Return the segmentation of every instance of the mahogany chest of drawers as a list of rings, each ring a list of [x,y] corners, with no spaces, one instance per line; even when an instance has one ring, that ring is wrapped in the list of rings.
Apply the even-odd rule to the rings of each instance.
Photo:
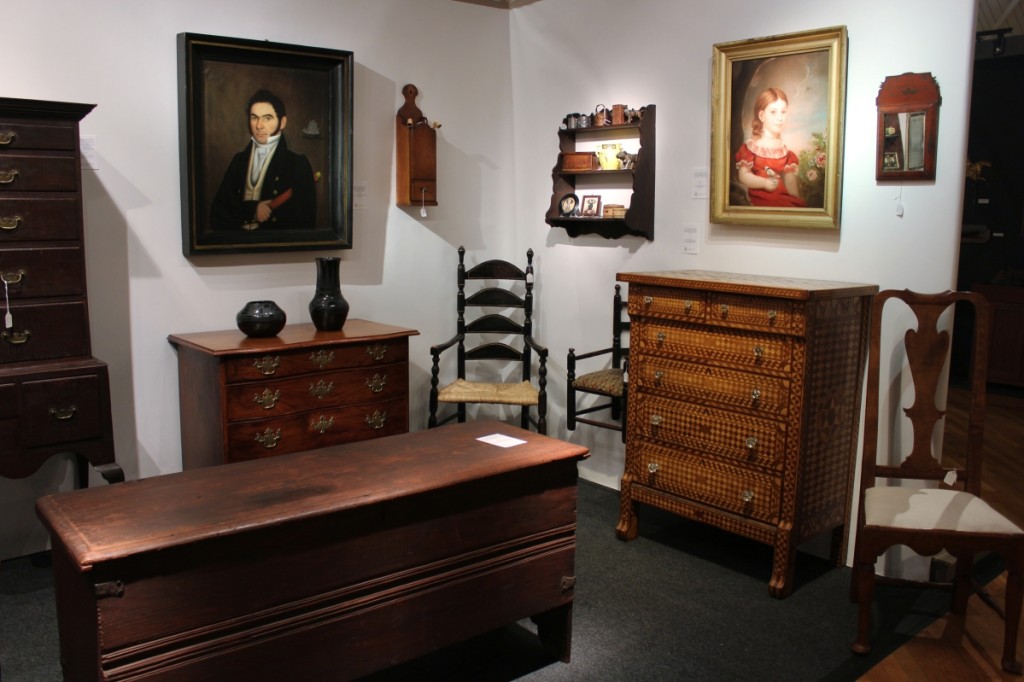
[[[419,333],[415,330],[350,318],[340,332],[320,332],[311,324],[287,325],[276,338],[249,338],[237,330],[171,335],[168,340],[178,351],[183,469],[255,459],[408,432],[408,337]]]
[[[65,680],[186,680],[190,682],[260,680],[350,680],[528,617],[537,623],[540,640],[558,659],[569,661],[575,576],[577,463],[587,455],[586,448],[493,421],[482,420],[325,449],[147,478],[120,486],[106,486],[42,497],[36,511],[51,533],[62,666]],[[480,440],[495,434],[518,439],[520,444],[506,448]]]
[[[123,481],[123,474],[114,457],[107,365],[91,356],[85,273],[78,123],[95,105],[0,98],[0,288],[0,296],[5,297],[0,317],[9,316],[0,327],[0,475],[15,478],[32,475],[51,454],[74,452],[78,457],[78,484],[84,487],[88,482],[87,460],[109,481]]]
[[[645,503],[771,545],[775,552],[769,593],[783,598],[792,591],[796,548],[802,541],[831,529],[833,559],[842,561],[856,454],[869,313],[876,286],[703,271],[618,273],[617,280],[629,283],[628,309],[631,323],[627,442],[618,536],[627,540],[635,538],[639,528],[634,502]]]

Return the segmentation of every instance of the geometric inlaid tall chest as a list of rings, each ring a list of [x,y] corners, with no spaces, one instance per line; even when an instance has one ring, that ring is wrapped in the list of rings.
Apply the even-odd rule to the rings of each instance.
[[[869,315],[875,285],[701,271],[618,273],[617,280],[629,284],[628,309],[631,322],[626,458],[620,496],[619,538],[633,540],[639,529],[634,502],[647,504],[773,546],[774,554],[769,594],[783,598],[792,591],[796,548],[802,541],[831,529],[833,560],[842,562],[857,445]]]

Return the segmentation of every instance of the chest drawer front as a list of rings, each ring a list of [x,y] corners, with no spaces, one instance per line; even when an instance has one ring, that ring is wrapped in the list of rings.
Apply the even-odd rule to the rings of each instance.
[[[29,149],[40,150],[67,150],[71,151],[75,150],[76,138],[74,127],[64,124],[29,123],[10,120],[0,122],[0,154],[9,150]]]
[[[79,296],[83,295],[84,271],[81,250],[76,247],[33,249],[0,249],[0,278],[6,283],[8,294],[12,300],[54,296]]]
[[[759,470],[733,465],[727,462],[662,447],[649,443],[640,443],[635,456],[629,460],[630,472],[637,482],[710,506],[767,523],[778,523],[780,516],[781,478]]]
[[[389,401],[312,411],[285,417],[230,424],[228,428],[229,461],[241,461],[279,455],[408,432],[408,399],[403,397]]]
[[[694,325],[680,325],[641,318],[632,323],[630,342],[631,352],[670,356],[680,359],[690,359],[717,364],[726,364],[753,371],[788,373],[794,370],[796,342],[789,337],[731,330],[727,332],[721,329]]]
[[[782,470],[786,433],[785,423],[687,402],[662,398],[639,392],[632,397],[629,419],[631,427],[639,437],[672,446],[749,464],[778,470]]]
[[[706,296],[704,292],[689,290],[646,286],[634,284],[630,288],[628,303],[628,311],[630,316],[647,315],[664,316],[686,320],[703,320],[706,313]]]
[[[302,411],[388,400],[405,395],[408,382],[408,365],[403,363],[308,375],[297,378],[257,383],[234,384],[228,387],[227,415],[229,420],[272,417]]]
[[[79,170],[76,157],[72,154],[46,153],[37,155],[5,154],[0,155],[0,192],[23,191],[77,191],[79,187]]]
[[[630,380],[641,391],[663,394],[703,403],[710,402],[729,407],[741,408],[780,418],[787,414],[790,381],[782,378],[723,368],[717,366],[678,361],[653,356],[644,358],[643,362],[634,364],[635,369],[630,373]]]
[[[23,383],[21,389],[26,411],[21,416],[24,427],[22,437],[24,444],[31,447],[98,437],[102,434],[100,414],[101,395],[99,378],[95,375],[82,376],[27,382]]]
[[[383,366],[408,360],[408,344],[405,338],[391,341],[330,347],[312,350],[290,351],[272,354],[231,358],[225,361],[225,377],[228,382],[258,380],[289,377],[328,370],[361,367]]]
[[[0,193],[0,243],[31,241],[64,241],[77,240],[80,236],[79,208],[77,199],[68,197],[60,198],[9,198]]]
[[[797,305],[790,301],[766,297],[748,296],[711,292],[708,297],[708,321],[749,326],[787,333],[802,334],[805,328],[802,306]]]
[[[86,309],[84,301],[61,303],[11,306],[14,327],[0,331],[0,362],[13,362],[85,356],[89,354],[89,344]]]

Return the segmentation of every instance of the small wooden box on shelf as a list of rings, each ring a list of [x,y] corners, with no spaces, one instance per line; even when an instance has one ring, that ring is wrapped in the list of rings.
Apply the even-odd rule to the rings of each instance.
[[[616,238],[632,235],[654,240],[655,159],[656,105],[647,105],[638,121],[625,124],[559,129],[560,154],[552,172],[553,191],[545,220],[551,227],[563,228],[572,238],[589,233],[609,238]],[[569,194],[600,194],[603,184],[607,187],[623,185],[632,194],[622,217],[562,215],[561,199]],[[602,170],[597,162],[597,154],[578,148],[588,141],[618,138],[637,140],[639,146],[631,169]]]

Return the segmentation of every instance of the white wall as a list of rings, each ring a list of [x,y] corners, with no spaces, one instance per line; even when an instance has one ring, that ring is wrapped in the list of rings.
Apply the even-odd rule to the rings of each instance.
[[[660,0],[545,0],[509,12],[446,0],[248,0],[154,2],[53,0],[7,9],[18,30],[5,32],[5,52],[18,55],[18,68],[4,77],[4,96],[98,103],[82,125],[83,134],[96,135],[101,168],[85,172],[86,232],[93,351],[111,366],[118,458],[132,479],[180,469],[176,356],[165,340],[169,333],[232,328],[236,311],[248,300],[271,297],[285,309],[290,321],[307,321],[315,253],[185,258],[181,255],[175,35],[191,32],[350,50],[355,53],[355,181],[363,207],[354,211],[355,247],[342,255],[342,287],[354,316],[417,328],[423,333],[412,340],[412,428],[424,428],[430,345],[448,337],[453,329],[452,275],[459,243],[475,254],[522,260],[528,247],[537,251],[538,335],[549,345],[549,433],[588,445],[594,454],[582,467],[583,477],[617,487],[624,455],[616,433],[585,428],[566,434],[563,404],[565,349],[606,341],[608,304],[616,271],[699,268],[872,282],[881,286],[937,290],[952,286],[956,262],[973,32],[973,2],[946,1],[940,14],[932,1],[838,3],[788,0],[776,14],[765,14],[761,1],[726,0],[702,4]],[[842,225],[839,233],[707,225],[708,201],[688,199],[693,169],[709,165],[711,44],[845,24],[850,36]],[[559,122],[566,113],[619,102],[658,105],[656,240],[573,238],[545,224]],[[932,71],[942,90],[937,180],[903,186],[904,217],[896,218],[894,199],[901,187],[874,182],[875,96],[884,77],[909,71]],[[442,122],[438,140],[439,204],[426,219],[393,205],[393,116],[402,102],[400,88],[411,81],[420,89],[419,106],[429,119]],[[68,483],[64,465],[54,462],[29,479],[0,482],[0,558],[41,549],[46,537],[32,516],[32,499]],[[701,236],[699,255],[683,255],[681,226],[696,225]],[[907,31],[922,16],[929,16],[928,32]]]

